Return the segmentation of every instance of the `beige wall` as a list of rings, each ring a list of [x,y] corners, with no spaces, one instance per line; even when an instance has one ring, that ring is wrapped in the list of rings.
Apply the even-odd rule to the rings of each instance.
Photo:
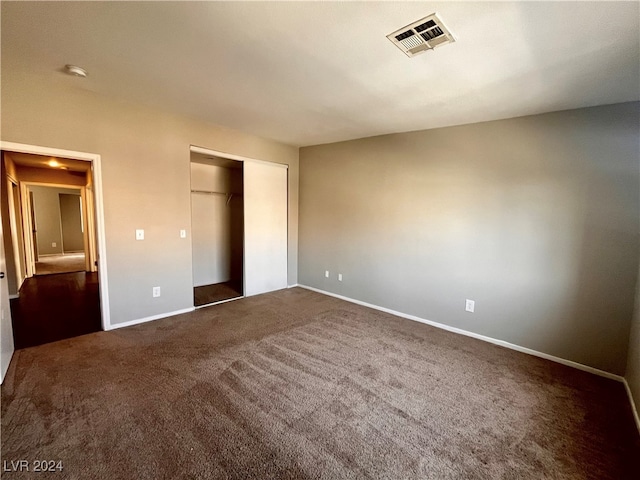
[[[111,322],[115,324],[187,308],[193,306],[191,238],[180,239],[179,229],[190,229],[189,145],[193,145],[262,160],[289,164],[288,279],[290,284],[297,283],[298,152],[296,148],[184,117],[169,115],[149,108],[111,100],[74,86],[78,85],[91,86],[71,79],[56,80],[55,76],[45,81],[2,71],[2,140],[100,154],[102,165]],[[145,229],[145,241],[135,241],[135,229]],[[162,286],[161,298],[152,298],[152,286]]]
[[[638,265],[639,199],[639,103],[629,103],[462,126],[399,134],[304,148],[300,152],[300,283],[512,343],[618,374],[624,374]],[[475,314],[464,312],[466,298],[476,300]],[[345,275],[342,282],[337,281],[337,272]],[[331,272],[329,280],[324,277],[325,269]]]

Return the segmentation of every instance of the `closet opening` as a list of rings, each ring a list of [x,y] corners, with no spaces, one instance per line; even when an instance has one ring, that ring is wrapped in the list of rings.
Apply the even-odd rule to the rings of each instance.
[[[243,162],[199,153],[191,151],[191,198],[194,306],[198,307],[238,298],[244,296],[244,211]]]

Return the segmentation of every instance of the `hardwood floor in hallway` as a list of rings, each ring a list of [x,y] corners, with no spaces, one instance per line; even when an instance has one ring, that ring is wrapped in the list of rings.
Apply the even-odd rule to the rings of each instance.
[[[20,292],[19,298],[11,300],[11,308],[15,348],[19,349],[43,344],[90,333],[101,331],[101,314],[97,273],[76,272],[32,277],[25,280]]]

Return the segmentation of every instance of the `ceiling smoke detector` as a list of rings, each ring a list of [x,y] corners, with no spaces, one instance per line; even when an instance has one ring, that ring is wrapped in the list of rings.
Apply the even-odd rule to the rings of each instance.
[[[73,65],[68,65],[65,65],[65,70],[67,74],[84,78],[87,77],[87,72],[83,68]]]
[[[414,56],[443,45],[455,42],[454,36],[439,18],[434,13],[424,18],[414,22],[388,35],[386,37],[409,57]]]

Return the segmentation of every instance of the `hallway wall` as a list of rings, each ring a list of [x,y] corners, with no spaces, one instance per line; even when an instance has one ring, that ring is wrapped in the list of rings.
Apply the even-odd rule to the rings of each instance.
[[[83,223],[81,205],[81,196],[77,194],[59,193],[59,201],[62,231],[63,249],[64,253],[84,252]]]
[[[38,255],[54,255],[64,253],[61,211],[59,194],[70,194],[75,196],[79,196],[79,190],[55,188],[40,186],[33,186],[29,188],[33,193],[34,208],[37,230],[36,235],[37,239]]]

